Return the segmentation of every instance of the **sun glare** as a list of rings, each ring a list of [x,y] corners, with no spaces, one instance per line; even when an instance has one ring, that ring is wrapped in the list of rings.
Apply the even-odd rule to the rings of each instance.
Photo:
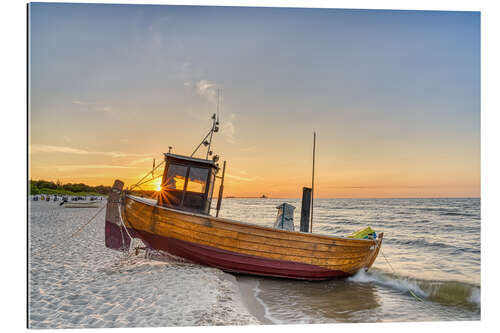
[[[155,191],[160,192],[161,190],[161,180],[160,178],[158,179],[154,182],[154,187]]]

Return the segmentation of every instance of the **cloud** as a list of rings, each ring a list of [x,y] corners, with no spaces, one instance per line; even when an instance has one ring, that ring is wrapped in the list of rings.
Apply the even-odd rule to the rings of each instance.
[[[226,117],[221,111],[220,118],[220,132],[223,137],[228,143],[233,144],[239,144],[235,137],[236,129],[235,124],[236,116],[233,112]],[[217,91],[219,86],[215,83],[208,80],[200,80],[195,83],[194,88],[197,94],[209,102],[215,105],[217,104],[217,97],[218,93]],[[196,119],[206,121],[207,117],[205,113],[201,114],[197,112],[193,112],[189,111],[190,115]],[[186,81],[182,84],[187,87],[192,87],[193,84],[192,81]],[[222,102],[223,100],[221,95],[220,103],[221,102],[219,110],[222,110]]]
[[[53,152],[61,153],[76,154],[80,154],[84,155],[89,154],[89,152],[84,150],[74,148],[59,146],[52,146],[46,145],[35,144],[31,145],[31,153],[55,153]]]
[[[39,167],[41,168],[45,168],[56,169],[59,171],[69,170],[76,169],[134,169],[138,167],[130,166],[108,165],[95,165],[91,164],[93,165],[61,165],[55,166]]]
[[[88,106],[93,108],[90,108],[96,111],[112,111],[112,106],[108,105],[103,105],[99,103],[95,102],[89,102],[77,100],[72,101],[72,105],[73,104],[81,106]]]
[[[163,16],[158,19],[153,21],[148,27],[148,30],[150,35],[152,46],[155,48],[163,47],[164,43],[164,37],[165,37],[163,32],[164,26],[169,20],[169,16]]]
[[[141,164],[146,162],[150,162],[152,166],[153,157],[151,156],[147,157],[146,157],[139,159],[134,160],[127,164],[130,165],[134,165]],[[155,164],[158,164],[158,159],[156,161],[157,163]]]
[[[234,123],[236,116],[233,112],[228,118],[229,119],[221,119],[221,122],[220,127],[221,133],[228,143],[234,144],[238,143],[236,139],[235,138],[235,125]]]
[[[80,105],[90,105],[95,104],[90,102],[85,102],[77,100],[72,101],[73,104]]]
[[[214,83],[207,80],[201,80],[196,83],[196,90],[197,94],[206,99],[211,103],[215,104],[217,101],[217,85]]]
[[[244,177],[230,174],[226,174],[226,177],[237,180],[242,181],[249,182],[257,180],[261,180],[262,178],[257,176],[249,177]]]
[[[112,151],[108,152],[92,151],[81,149],[69,147],[61,146],[56,146],[37,144],[31,144],[30,149],[31,153],[62,153],[66,154],[87,155],[102,155],[114,157],[120,157],[147,156],[152,154],[134,154],[119,152],[114,152]]]

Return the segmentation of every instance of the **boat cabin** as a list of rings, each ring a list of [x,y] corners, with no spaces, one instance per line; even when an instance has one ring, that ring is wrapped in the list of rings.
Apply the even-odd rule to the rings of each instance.
[[[166,207],[203,214],[209,214],[212,200],[213,189],[216,175],[218,170],[218,166],[214,161],[190,157],[168,153],[165,153],[165,167],[162,180],[160,194],[158,197],[158,204]]]

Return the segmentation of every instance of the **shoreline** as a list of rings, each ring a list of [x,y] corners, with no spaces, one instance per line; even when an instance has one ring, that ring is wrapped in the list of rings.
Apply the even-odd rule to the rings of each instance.
[[[233,275],[237,284],[239,288],[242,302],[248,312],[252,315],[259,321],[261,325],[270,325],[275,323],[269,319],[266,315],[266,308],[257,297],[255,294],[255,290],[258,286],[259,282],[256,277],[251,276],[239,275]]]
[[[258,285],[258,281],[255,277],[238,275],[222,271],[224,279],[228,281],[233,285],[235,293],[239,294],[241,304],[247,311],[251,315],[257,320],[259,325],[264,325],[275,324],[266,317],[266,310],[264,306],[260,303],[255,294],[255,289]]]

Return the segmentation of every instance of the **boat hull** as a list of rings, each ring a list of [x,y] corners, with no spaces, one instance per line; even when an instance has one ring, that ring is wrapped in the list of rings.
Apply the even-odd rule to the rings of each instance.
[[[108,247],[117,249],[121,243],[124,234],[120,227],[125,227],[132,237],[141,239],[148,248],[164,251],[199,264],[220,268],[225,271],[257,275],[310,280],[319,280],[352,275],[362,268],[367,269],[373,264],[381,245],[382,238],[375,240],[363,240],[287,231],[270,228],[204,215],[185,212],[159,206],[147,200],[128,195],[123,197],[120,212],[121,226],[116,225],[115,231],[109,230],[109,222],[106,233],[116,233],[118,243]]]
[[[288,261],[259,257],[220,249],[210,246],[185,241],[174,238],[161,236],[135,230],[135,233],[145,242],[147,246],[153,249],[165,251],[176,256],[187,259],[198,264],[219,268],[225,271],[255,275],[279,277],[310,280],[321,280],[330,278],[348,276],[345,272],[338,270],[333,270],[327,269],[313,265]]]

